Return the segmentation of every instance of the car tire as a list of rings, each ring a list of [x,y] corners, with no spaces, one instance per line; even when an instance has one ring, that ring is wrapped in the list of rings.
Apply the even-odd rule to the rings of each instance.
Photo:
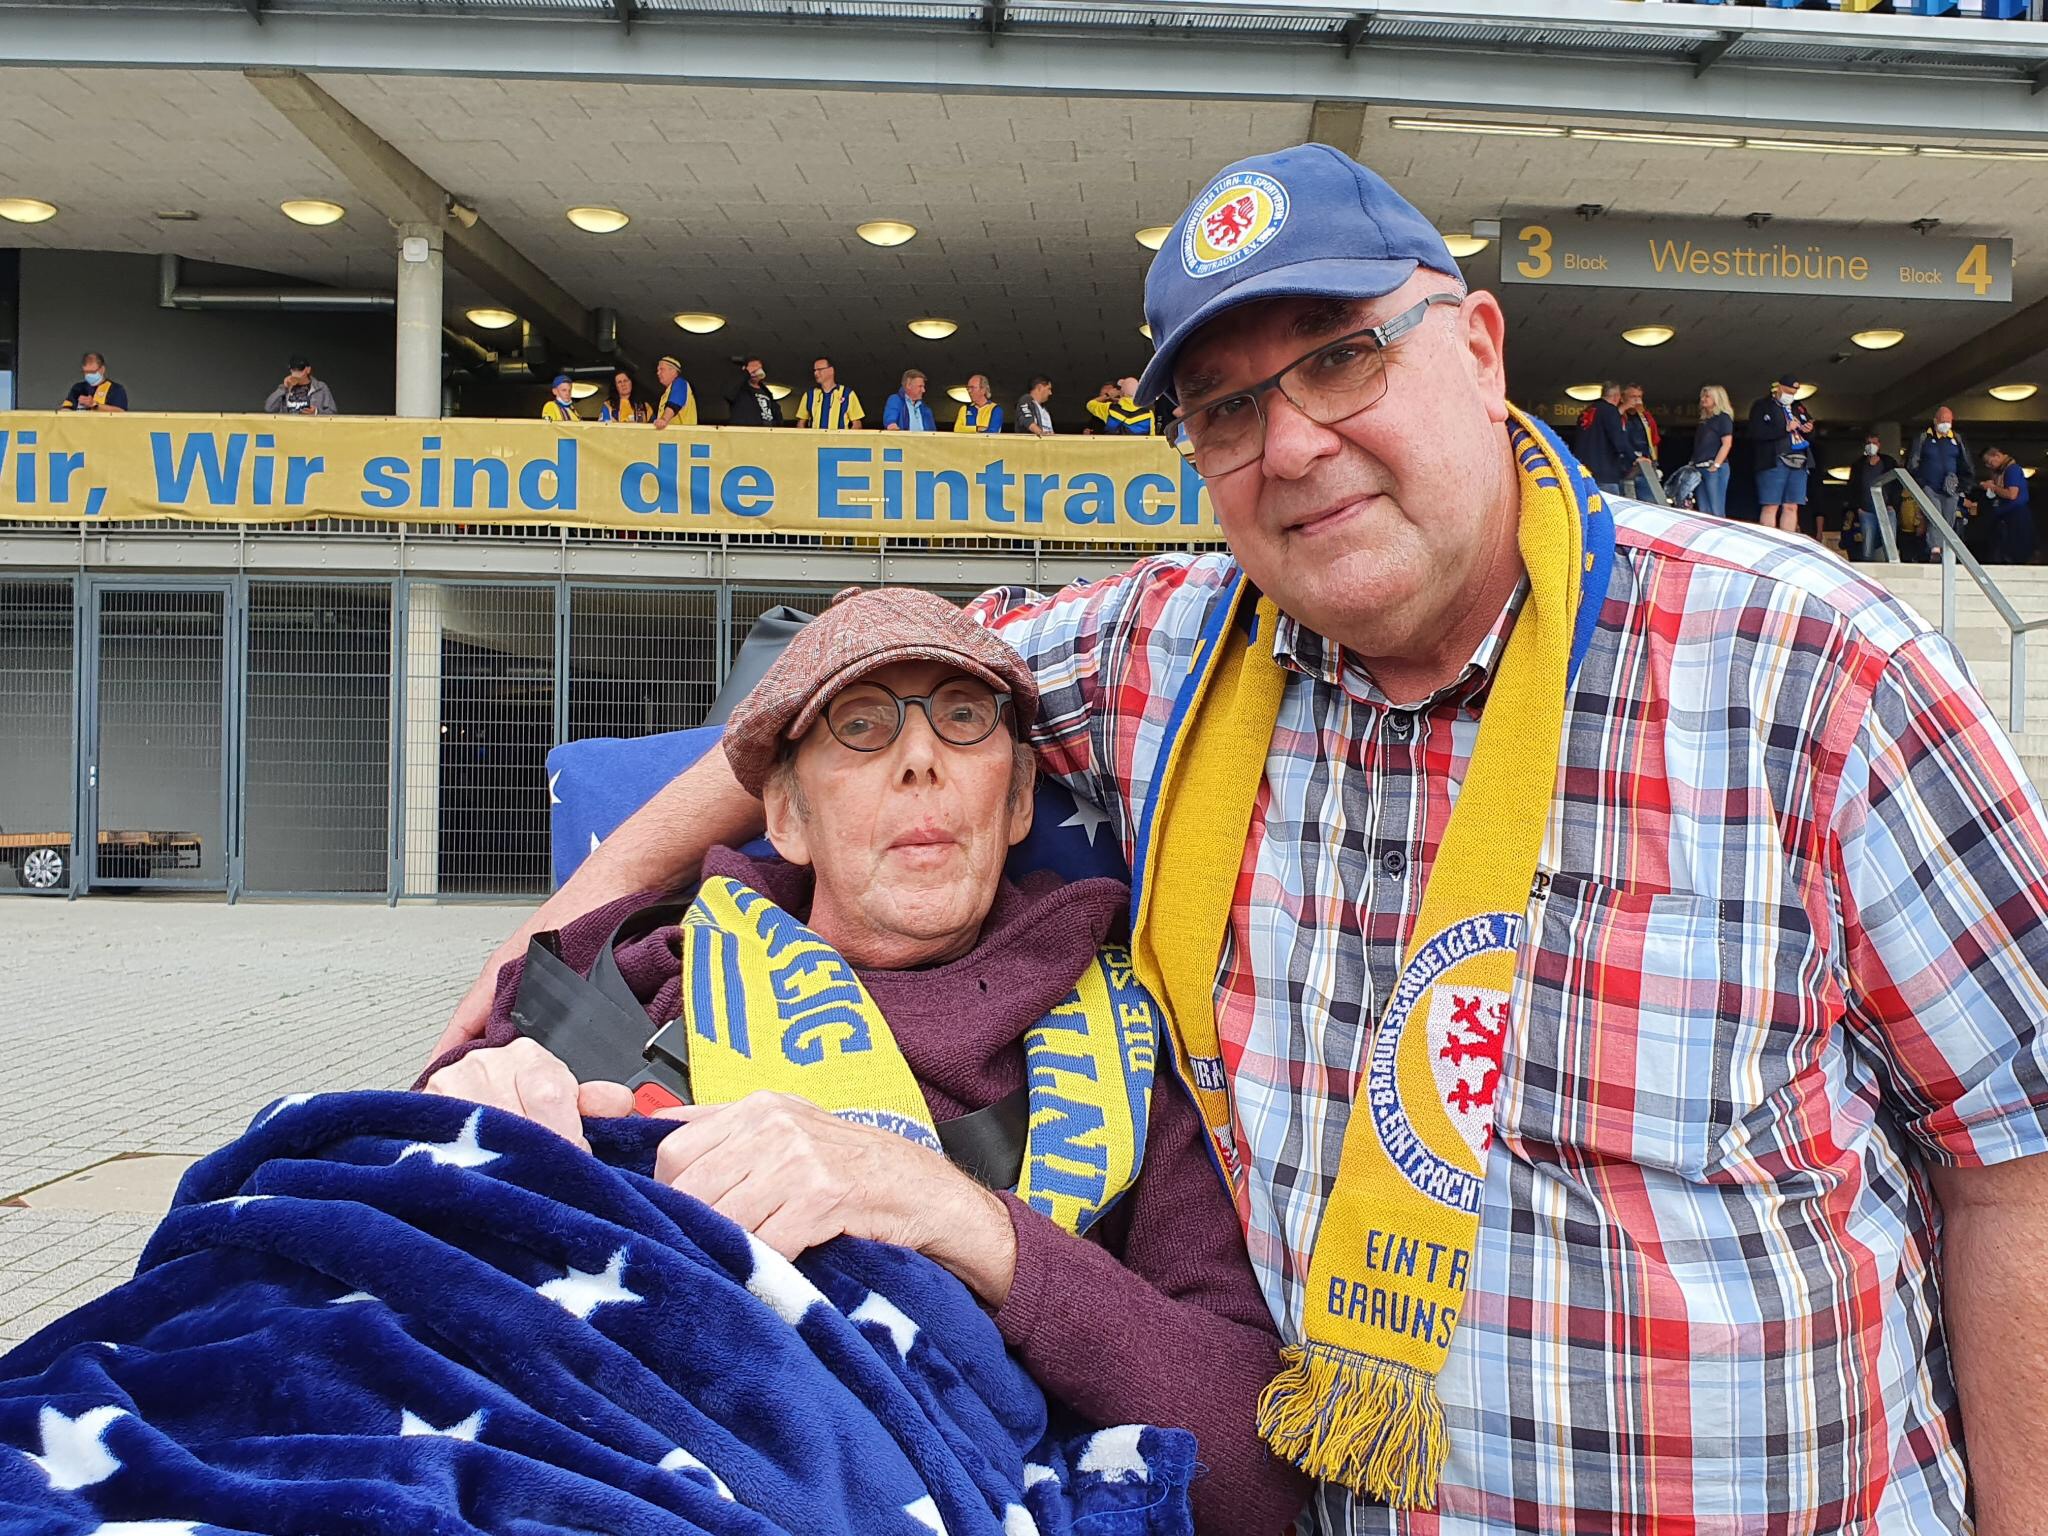
[[[59,846],[45,846],[32,849],[24,856],[18,869],[19,881],[24,888],[41,891],[65,889],[69,884],[68,850]]]

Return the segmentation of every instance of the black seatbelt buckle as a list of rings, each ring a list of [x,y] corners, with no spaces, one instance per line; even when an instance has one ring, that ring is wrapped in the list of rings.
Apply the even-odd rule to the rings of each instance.
[[[681,1018],[662,1026],[646,1043],[641,1053],[648,1064],[626,1084],[633,1092],[635,1107],[643,1115],[659,1109],[677,1107],[694,1102],[691,1092],[688,1061],[689,1046]]]

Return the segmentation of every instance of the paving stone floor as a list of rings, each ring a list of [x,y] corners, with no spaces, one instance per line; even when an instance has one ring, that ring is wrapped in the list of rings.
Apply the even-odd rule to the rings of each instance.
[[[130,896],[76,901],[0,897],[0,1351],[129,1275],[156,1218],[133,1211],[8,1206],[11,1199],[123,1154],[203,1154],[232,1139],[267,1102],[288,1093],[408,1085],[455,1002],[495,943],[525,916],[514,906],[224,903],[215,900]]]

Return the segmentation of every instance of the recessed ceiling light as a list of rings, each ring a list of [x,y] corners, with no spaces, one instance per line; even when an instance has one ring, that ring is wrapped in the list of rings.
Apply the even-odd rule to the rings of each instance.
[[[1566,386],[1565,393],[1570,399],[1582,402],[1589,402],[1601,397],[1603,387],[1597,382],[1589,382]]]
[[[2038,386],[2031,383],[2008,383],[1993,386],[1987,391],[1992,397],[2007,402],[2017,402],[2032,398],[2037,392]]]
[[[567,209],[566,218],[577,228],[595,234],[609,234],[624,228],[630,221],[630,217],[620,210],[598,206],[580,206]]]
[[[892,247],[906,243],[918,233],[917,229],[909,223],[895,220],[877,220],[863,223],[856,227],[856,234],[866,242],[881,247]]]
[[[469,309],[465,312],[467,319],[473,324],[485,329],[498,330],[507,328],[517,323],[519,318],[515,312],[499,308],[481,307]]]
[[[1870,350],[1885,350],[1895,346],[1905,339],[1905,334],[1901,329],[1879,328],[1860,331],[1852,334],[1850,338],[1855,345]]]
[[[1172,231],[1172,225],[1143,227],[1135,232],[1135,239],[1142,246],[1150,250],[1156,251],[1160,249]]]
[[[792,392],[790,386],[770,382],[767,387],[772,397],[779,401],[787,398]]]
[[[201,216],[196,210],[182,209],[157,210],[154,216],[158,221],[177,222],[197,222]]]
[[[292,199],[280,203],[280,210],[289,218],[303,225],[318,227],[332,224],[342,219],[346,213],[343,206],[330,201],[315,199]]]
[[[2022,471],[2024,477],[2030,480],[2035,476],[2036,470],[2031,467],[2025,467]]]
[[[1923,145],[1919,147],[1919,153],[1925,156],[1939,158],[2016,161],[2035,161],[2048,160],[2048,151],[2002,150],[1955,148]]]
[[[1811,397],[1818,392],[1818,385],[1810,382],[1801,383],[1795,388],[1793,398],[1797,401],[1802,401]]]
[[[571,395],[573,400],[581,400],[586,399],[598,393],[599,386],[595,382],[584,380],[572,381],[571,388]]]
[[[938,317],[921,317],[908,322],[908,328],[911,333],[925,339],[938,340],[952,336],[958,329],[957,323],[951,320]]]
[[[21,197],[0,198],[0,217],[16,223],[29,224],[41,223],[55,216],[58,211],[56,205],[36,199]]]
[[[1490,240],[1466,233],[1447,233],[1443,237],[1446,246],[1453,258],[1461,260],[1475,255],[1487,248],[1491,244]]]
[[[1847,466],[1836,466],[1826,471],[1826,478],[1835,483],[1845,483],[1850,479],[1851,469]]]
[[[1632,345],[1645,348],[1659,346],[1671,340],[1675,334],[1673,328],[1661,325],[1648,325],[1625,329],[1621,334],[1623,339]]]
[[[1551,138],[1564,138],[1568,131],[1565,127],[1553,125],[1469,121],[1448,119],[1394,117],[1389,120],[1393,128],[1414,131]]]
[[[950,398],[957,402],[965,404],[970,402],[970,395],[965,385],[957,385],[948,388],[947,393]]]
[[[1817,140],[1781,140],[1748,138],[1743,141],[1745,147],[1754,150],[1796,153],[1894,157],[1913,154],[1914,148],[1909,145],[1832,142]]]
[[[1569,131],[1572,138],[1599,141],[1627,142],[1696,147],[1729,148],[1740,147],[1741,139],[1733,136],[1575,127]]]
[[[1149,323],[1139,325],[1139,334],[1149,341],[1153,339],[1153,332]]]
[[[727,324],[726,317],[708,312],[685,312],[673,315],[673,322],[680,328],[692,334],[711,334],[723,328]]]

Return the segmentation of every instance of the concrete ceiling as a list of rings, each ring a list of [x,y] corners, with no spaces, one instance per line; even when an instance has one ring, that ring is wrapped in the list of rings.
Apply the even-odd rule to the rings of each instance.
[[[728,355],[755,350],[784,382],[806,381],[812,355],[832,352],[877,415],[901,368],[924,367],[941,387],[986,370],[1010,399],[1035,370],[1053,374],[1069,412],[1102,379],[1140,366],[1144,251],[1133,231],[1168,221],[1223,162],[1304,139],[1310,104],[787,90],[322,74],[326,90],[443,185],[471,200],[500,232],[585,305],[616,307],[628,328],[678,350],[701,389],[724,393]],[[46,197],[64,211],[43,226],[0,226],[0,238],[26,246],[176,253],[344,287],[391,286],[390,230],[239,74],[181,70],[77,71],[0,69],[0,193]],[[1891,225],[1938,217],[1944,234],[2010,235],[2016,246],[2015,309],[2048,297],[2048,180],[2009,163],[1807,156],[1620,143],[1423,134],[1393,129],[1386,109],[1363,114],[1363,155],[1445,228],[1598,202],[1616,216],[1742,217]],[[2011,316],[1993,305],[1504,287],[1514,391],[1531,405],[1556,400],[1565,384],[1612,373],[1642,380],[1655,401],[1682,402],[1711,380],[1744,401],[1786,368],[1820,383],[1823,413],[1854,420],[1869,397]],[[352,208],[342,224],[310,231],[282,218],[278,201],[323,196]],[[634,220],[622,233],[594,237],[568,225],[562,211],[581,203],[621,207]],[[888,251],[861,243],[852,227],[883,216],[917,224],[918,239]],[[1851,348],[1849,332],[1882,324],[1905,329],[1908,341],[1885,354]],[[701,339],[675,330],[668,316],[697,308],[727,315],[728,329]],[[1618,332],[1653,320],[1674,326],[1678,339],[1655,351],[1627,347]],[[903,327],[925,313],[961,322],[950,341],[920,341]],[[1959,400],[1969,416],[2041,416],[2048,394],[2018,409]],[[1466,264],[1475,286],[1498,283],[1497,247]],[[450,275],[452,310],[485,298]],[[165,208],[197,210],[198,223],[159,223]],[[2048,383],[2048,356],[2021,374]]]

